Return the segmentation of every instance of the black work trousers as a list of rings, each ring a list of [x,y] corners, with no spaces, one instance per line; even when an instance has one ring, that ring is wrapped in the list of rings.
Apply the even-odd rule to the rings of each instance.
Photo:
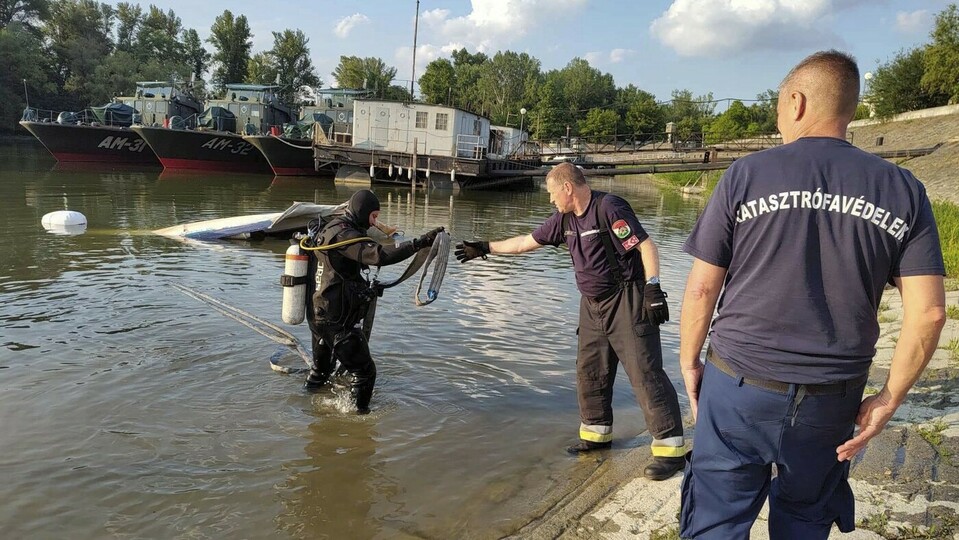
[[[683,431],[681,414],[676,391],[663,368],[662,348],[659,327],[641,320],[643,284],[636,282],[628,282],[607,297],[599,300],[583,297],[580,304],[577,367],[577,389],[581,420],[580,436],[584,439],[600,442],[612,439],[611,428],[613,422],[612,399],[613,388],[618,363],[622,364],[644,415],[646,426],[652,436],[658,440],[682,436]]]
[[[339,326],[317,324],[312,328],[313,356],[316,371],[328,376],[332,374],[336,361],[352,376],[351,393],[359,409],[368,409],[376,379],[376,367],[370,353],[368,343],[361,329],[357,327],[346,329]]]

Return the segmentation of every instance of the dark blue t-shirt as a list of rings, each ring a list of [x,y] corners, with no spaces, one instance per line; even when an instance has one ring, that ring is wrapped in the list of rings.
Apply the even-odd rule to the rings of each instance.
[[[640,224],[631,206],[623,198],[606,193],[600,201],[599,214],[604,223],[598,221],[594,206],[599,192],[592,190],[589,204],[581,217],[570,214],[568,231],[563,230],[563,213],[556,212],[531,234],[538,244],[557,246],[564,243],[568,246],[573,264],[578,289],[585,296],[596,297],[615,287],[618,281],[612,273],[600,236],[602,228],[609,235],[617,252],[617,259],[625,281],[644,279],[644,272],[637,246],[649,237]]]
[[[838,139],[810,137],[739,159],[725,173],[684,246],[686,252],[703,261],[729,269],[712,330],[711,344],[741,375],[793,383],[824,383],[853,378],[868,372],[879,333],[877,313],[884,286],[898,276],[943,275],[944,267],[937,229],[924,187],[911,173]]]

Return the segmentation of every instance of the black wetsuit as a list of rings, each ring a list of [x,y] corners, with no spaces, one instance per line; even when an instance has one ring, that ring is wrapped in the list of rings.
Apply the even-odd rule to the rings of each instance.
[[[357,217],[348,211],[345,215],[336,217],[321,230],[317,239],[317,246],[326,246],[366,237],[368,239],[353,242],[331,250],[315,251],[317,263],[322,265],[316,290],[312,297],[312,316],[309,321],[313,339],[313,357],[315,368],[312,379],[318,375],[325,379],[333,373],[336,360],[353,377],[352,394],[360,411],[368,409],[376,377],[376,368],[370,354],[367,339],[359,326],[366,315],[372,298],[376,293],[362,273],[371,266],[385,266],[403,261],[416,253],[414,242],[408,242],[395,246],[383,245],[367,237],[367,228],[358,223]],[[366,212],[366,224],[370,220]]]

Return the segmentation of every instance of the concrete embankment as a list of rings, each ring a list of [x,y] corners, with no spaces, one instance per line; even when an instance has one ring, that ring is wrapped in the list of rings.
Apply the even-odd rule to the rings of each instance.
[[[959,539],[959,370],[959,320],[949,319],[943,332],[939,348],[905,404],[898,410],[890,425],[852,462],[851,481],[856,498],[857,531],[845,535],[834,529],[830,538],[854,540],[921,538]],[[548,539],[678,539],[679,493],[681,474],[665,482],[651,482],[643,478],[641,472],[649,459],[647,439],[632,449],[614,449],[604,455],[586,459],[605,460],[593,475],[539,519],[529,524],[516,534],[517,538]],[[902,319],[901,301],[895,288],[885,292],[880,312],[881,334],[866,393],[878,391],[886,379]],[[769,539],[765,508],[752,531],[752,538]],[[947,305],[959,306],[959,291],[947,292]]]

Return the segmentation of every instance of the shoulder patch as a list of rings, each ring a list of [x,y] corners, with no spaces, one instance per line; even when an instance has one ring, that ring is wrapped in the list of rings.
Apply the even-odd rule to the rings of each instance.
[[[629,226],[625,220],[620,219],[612,224],[612,229],[614,233],[617,237],[621,239],[625,238],[630,235],[632,231]]]
[[[627,240],[621,243],[625,250],[628,250],[640,243],[639,242],[638,238],[634,235]]]

